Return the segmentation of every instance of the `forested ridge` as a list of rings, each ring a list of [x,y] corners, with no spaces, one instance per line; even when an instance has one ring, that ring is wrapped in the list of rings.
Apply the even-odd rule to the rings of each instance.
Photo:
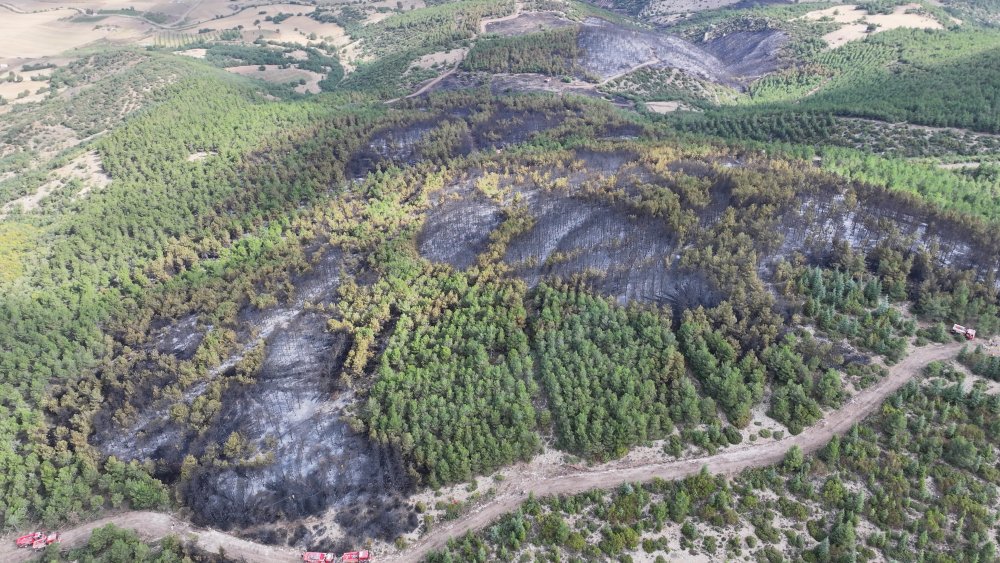
[[[575,27],[549,31],[517,37],[502,37],[479,40],[461,64],[464,69],[474,71],[525,73],[537,73],[551,76],[572,75],[576,69],[576,59],[579,55],[577,32]]]

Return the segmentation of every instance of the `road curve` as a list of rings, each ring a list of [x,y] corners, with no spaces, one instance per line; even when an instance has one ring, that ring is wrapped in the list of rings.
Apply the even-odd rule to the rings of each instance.
[[[908,382],[929,362],[954,357],[963,346],[960,342],[944,345],[932,345],[912,350],[908,356],[890,369],[886,377],[856,395],[840,409],[830,413],[818,423],[798,435],[763,444],[746,445],[711,456],[619,468],[606,465],[567,471],[555,477],[530,478],[519,482],[516,490],[506,490],[468,514],[448,524],[440,526],[402,553],[387,556],[379,560],[403,563],[419,561],[432,551],[444,547],[449,539],[486,526],[503,514],[516,509],[529,492],[539,496],[576,493],[596,488],[611,488],[627,482],[645,482],[655,478],[678,479],[697,473],[704,466],[713,474],[732,475],[745,469],[771,465],[780,461],[791,446],[797,445],[807,453],[820,449],[834,434],[844,434],[854,425],[876,410],[886,398]],[[221,548],[231,557],[262,563],[300,561],[300,551],[285,547],[271,546],[242,539],[220,531],[199,528],[165,513],[145,511],[126,511],[69,529],[60,530],[63,548],[84,546],[93,530],[110,523],[120,527],[134,529],[147,541],[155,541],[171,534],[193,541],[200,549],[215,553]],[[15,533],[0,539],[0,561],[13,563],[30,560],[34,554],[30,551],[17,549],[14,545]]]

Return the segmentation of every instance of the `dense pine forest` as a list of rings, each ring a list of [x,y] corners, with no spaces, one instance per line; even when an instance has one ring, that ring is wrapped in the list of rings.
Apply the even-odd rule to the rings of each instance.
[[[961,348],[956,322],[979,332],[953,360],[932,364],[864,421],[810,455],[794,449],[774,467],[526,500],[513,512],[429,555],[429,561],[579,561],[700,556],[768,560],[994,560],[996,556],[996,426],[1000,320],[1000,163],[1000,42],[989,3],[959,2],[906,8],[894,1],[863,4],[866,15],[918,15],[939,24],[927,29],[870,27],[861,38],[831,48],[823,37],[839,28],[833,16],[805,17],[833,5],[737,7],[672,16],[657,2],[617,2],[601,7],[573,1],[464,0],[415,6],[326,6],[268,18],[301,34],[211,28],[179,46],[88,46],[59,62],[22,65],[18,73],[46,73],[46,91],[26,102],[2,105],[0,136],[0,527],[63,529],[129,509],[162,511],[262,543],[335,551],[366,545],[383,554],[399,552],[519,486],[503,479],[557,467],[576,471],[704,458],[808,433],[920,350]],[[95,529],[88,543],[47,547],[44,560],[226,561],[180,536],[147,542],[130,530],[108,526]],[[302,31],[287,21],[339,25],[343,38]],[[267,80],[268,72],[307,73],[312,83]]]

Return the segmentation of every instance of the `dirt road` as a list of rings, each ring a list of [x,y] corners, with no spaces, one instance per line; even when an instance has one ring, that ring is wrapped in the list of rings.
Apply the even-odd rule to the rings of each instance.
[[[241,558],[251,562],[288,562],[301,561],[301,551],[255,543],[213,530],[200,529],[164,513],[144,511],[130,511],[114,515],[67,530],[60,530],[61,544],[64,548],[78,547],[86,544],[93,530],[111,523],[123,528],[135,529],[144,540],[155,541],[172,534],[184,539],[193,540],[202,549],[216,554],[221,546],[227,555],[233,558]],[[37,555],[29,549],[19,549],[14,546],[14,535],[3,538],[0,548],[0,561],[7,563],[28,561]]]
[[[381,561],[418,562],[431,551],[443,547],[449,539],[486,526],[503,514],[517,508],[529,492],[539,496],[576,493],[595,488],[611,488],[627,482],[645,482],[654,478],[675,479],[695,474],[706,466],[711,473],[731,475],[748,468],[767,466],[779,462],[791,446],[797,445],[808,453],[822,447],[834,434],[844,434],[854,425],[876,410],[887,397],[911,380],[929,362],[954,357],[964,344],[954,343],[945,345],[931,345],[911,351],[905,359],[889,369],[889,374],[876,384],[860,392],[839,410],[830,413],[818,423],[800,434],[769,443],[743,446],[714,455],[683,460],[623,467],[608,465],[579,469],[568,468],[558,475],[526,478],[508,477],[495,497],[462,518],[435,529],[404,553],[383,557]],[[222,547],[229,556],[252,562],[290,562],[299,560],[300,552],[289,548],[269,546],[241,539],[219,531],[201,529],[163,513],[131,510],[67,530],[61,530],[63,546],[67,548],[85,544],[92,530],[112,522],[119,527],[136,529],[145,540],[154,541],[171,534],[192,540],[202,549],[215,553]],[[12,534],[0,540],[0,562],[17,562],[30,560],[34,553],[15,548]]]
[[[600,466],[583,470],[569,471],[559,476],[540,478],[519,483],[518,490],[503,490],[492,500],[459,520],[436,528],[404,553],[382,560],[401,562],[418,562],[431,551],[444,547],[448,539],[486,526],[503,514],[515,510],[529,492],[539,496],[577,493],[596,488],[612,488],[627,482],[645,482],[655,478],[676,479],[696,474],[704,466],[713,474],[733,475],[749,468],[768,466],[781,461],[789,448],[796,444],[806,453],[814,451],[826,444],[833,435],[846,433],[854,425],[876,410],[886,398],[904,385],[931,361],[947,359],[956,355],[963,344],[932,345],[912,350],[908,357],[889,369],[889,374],[876,384],[860,392],[840,409],[829,414],[815,425],[795,436],[764,444],[743,446],[712,456],[623,468],[607,469]]]
[[[595,86],[602,86],[607,84],[612,81],[631,73],[646,67],[651,66],[660,62],[659,58],[653,58],[637,65],[627,70],[615,74],[604,79]]]
[[[458,67],[463,63],[460,59],[452,68],[427,82],[417,90],[405,96],[391,99],[384,102],[384,104],[390,105],[402,99],[416,97],[427,92],[443,80],[457,71]],[[479,29],[480,34],[485,33],[486,28],[489,24],[511,20],[516,18],[523,14],[524,4],[518,1],[515,5],[515,11],[509,15],[496,18],[487,18],[480,20]]]

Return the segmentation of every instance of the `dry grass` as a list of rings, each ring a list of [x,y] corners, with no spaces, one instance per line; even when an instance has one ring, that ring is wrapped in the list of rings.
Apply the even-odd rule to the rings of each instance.
[[[71,9],[56,9],[37,13],[21,14],[12,12],[0,6],[0,58],[36,58],[55,55],[99,40],[122,41],[136,40],[150,31],[151,26],[135,18],[109,16],[97,22],[82,22],[72,21],[79,12]]]
[[[414,66],[424,69],[430,69],[436,64],[451,67],[461,62],[465,57],[468,51],[468,48],[457,48],[451,50],[432,53],[423,56],[414,63]]]
[[[178,54],[195,58],[204,59],[207,53],[207,49],[203,48],[196,49],[190,49],[182,51],[176,52]]]
[[[693,109],[680,102],[676,101],[662,101],[658,102],[645,102],[646,109],[656,113],[663,114],[670,113],[681,110],[690,110]]]
[[[245,66],[230,67],[225,70],[244,76],[261,79],[269,82],[286,84],[292,82],[297,82],[301,79],[305,79],[307,84],[296,87],[296,91],[300,93],[320,93],[319,81],[323,79],[324,75],[315,72],[293,68],[282,68],[277,65],[264,65],[265,70],[260,71],[258,65],[243,65]]]

